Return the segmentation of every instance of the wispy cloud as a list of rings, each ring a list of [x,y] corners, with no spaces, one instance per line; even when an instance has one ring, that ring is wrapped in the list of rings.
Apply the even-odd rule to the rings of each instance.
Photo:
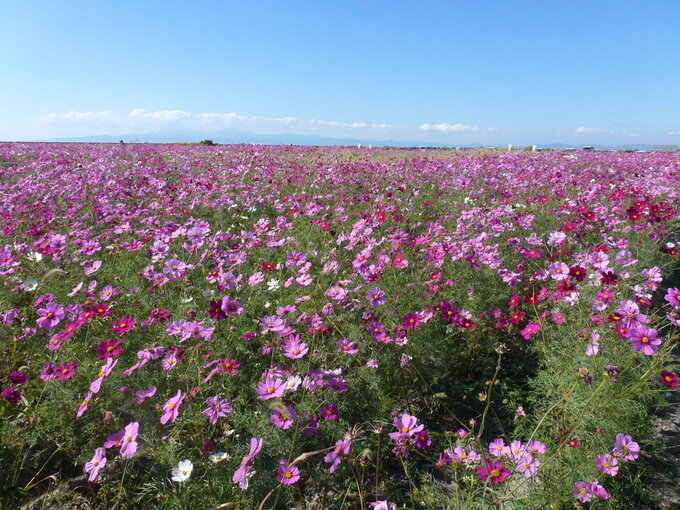
[[[680,135],[680,130],[675,130],[677,131],[671,131],[670,130],[669,135]]]
[[[476,134],[484,138],[494,135],[500,129],[493,127],[482,128],[462,123],[425,123],[418,126],[405,126],[361,120],[344,121],[313,118],[307,119],[294,116],[274,117],[247,116],[236,112],[213,112],[193,113],[178,109],[154,110],[136,108],[124,113],[108,111],[72,111],[64,113],[50,113],[37,119],[39,125],[50,133],[66,136],[144,134],[174,130],[192,130],[212,133],[224,130],[235,130],[259,134],[281,134],[312,135],[383,140],[399,139],[413,141],[441,140],[445,137]]]
[[[476,126],[472,126],[459,123],[455,124],[442,123],[438,124],[433,124],[425,123],[419,126],[420,130],[427,132],[430,131],[445,133],[456,133],[475,132],[479,130]]]
[[[336,135],[353,134],[360,132],[375,134],[387,134],[401,132],[404,128],[383,123],[370,123],[362,121],[344,122],[332,120],[312,119],[301,119],[293,116],[281,117],[263,117],[242,115],[236,112],[220,113],[211,112],[199,113],[192,113],[181,110],[166,110],[152,111],[140,108],[136,108],[127,113],[116,113],[109,111],[50,113],[39,118],[38,123],[44,125],[77,127],[86,129],[90,128],[127,129],[133,129],[145,132],[161,129],[192,129],[214,131],[222,129],[245,129],[263,133],[268,131],[279,132],[295,132],[327,134],[331,132]]]
[[[575,133],[580,134],[611,134],[612,132],[611,130],[599,128],[586,127],[580,126],[582,127],[577,127],[574,131]]]

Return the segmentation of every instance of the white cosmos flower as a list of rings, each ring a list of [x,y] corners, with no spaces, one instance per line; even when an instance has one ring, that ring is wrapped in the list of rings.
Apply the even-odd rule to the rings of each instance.
[[[275,291],[279,289],[280,287],[280,283],[278,279],[272,278],[267,282],[267,286],[269,291]]]
[[[190,460],[186,459],[179,462],[177,466],[172,469],[172,481],[179,482],[183,482],[187,480],[190,476],[193,469],[193,464]]]
[[[219,452],[213,454],[209,456],[209,458],[213,463],[217,463],[228,458],[229,457],[226,452]]]

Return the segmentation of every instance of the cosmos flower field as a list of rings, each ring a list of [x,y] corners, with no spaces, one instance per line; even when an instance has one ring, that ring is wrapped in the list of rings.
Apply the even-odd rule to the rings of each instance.
[[[253,146],[0,144],[0,272],[3,284],[0,293],[0,502],[11,508],[37,501],[46,509],[69,503],[91,508],[471,509],[476,508],[626,508],[629,501],[654,502],[646,477],[655,446],[649,427],[654,413],[679,384],[672,360],[680,323],[678,212],[680,153],[446,151]]]

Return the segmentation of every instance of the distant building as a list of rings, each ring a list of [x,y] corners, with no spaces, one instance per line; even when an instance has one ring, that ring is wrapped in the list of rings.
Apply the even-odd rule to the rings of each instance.
[[[594,147],[592,146],[583,146],[582,149],[584,151],[590,151],[594,150]]]

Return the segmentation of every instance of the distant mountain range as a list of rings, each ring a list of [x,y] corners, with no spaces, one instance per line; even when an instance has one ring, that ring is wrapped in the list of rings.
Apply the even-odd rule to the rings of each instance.
[[[360,138],[338,138],[325,136],[284,134],[261,134],[232,130],[225,130],[210,132],[191,130],[176,130],[153,133],[110,135],[100,135],[58,138],[38,141],[45,142],[74,143],[117,143],[121,141],[128,143],[195,143],[205,140],[210,140],[218,144],[243,144],[336,146],[410,147],[439,147],[443,148],[464,147],[476,148],[481,147],[491,147],[506,148],[507,144],[490,145],[477,143],[467,144],[448,144],[422,141],[375,140]],[[649,144],[630,144],[615,146],[592,144],[593,149],[606,150],[653,150],[659,146]],[[562,143],[552,143],[548,144],[536,144],[539,149],[554,149],[581,148],[581,145],[570,145]],[[527,145],[514,145],[518,148]]]

